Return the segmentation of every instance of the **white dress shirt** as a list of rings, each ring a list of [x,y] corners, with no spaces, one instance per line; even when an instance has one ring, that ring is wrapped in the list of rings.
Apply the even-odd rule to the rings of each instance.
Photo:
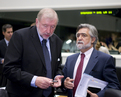
[[[7,46],[8,46],[9,42],[9,41],[4,38],[5,41]]]
[[[94,48],[93,47],[84,53],[85,55],[83,66],[82,73],[82,77],[83,75],[83,74],[86,68],[91,55]],[[81,51],[77,59],[74,69],[73,75],[73,79],[75,79],[76,74],[78,66],[81,60],[81,56],[82,52]]]

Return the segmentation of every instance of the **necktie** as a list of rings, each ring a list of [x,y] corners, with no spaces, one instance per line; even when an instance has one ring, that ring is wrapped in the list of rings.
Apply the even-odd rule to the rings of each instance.
[[[77,69],[76,76],[74,82],[73,95],[73,97],[75,96],[76,89],[81,78],[83,65],[85,54],[81,54],[81,60]]]
[[[47,75],[48,78],[52,78],[51,75],[51,63],[48,49],[46,45],[47,40],[43,39],[42,44],[43,51],[46,65]],[[43,91],[43,95],[46,97],[48,97],[50,95],[51,91],[51,87],[47,88],[47,89]]]

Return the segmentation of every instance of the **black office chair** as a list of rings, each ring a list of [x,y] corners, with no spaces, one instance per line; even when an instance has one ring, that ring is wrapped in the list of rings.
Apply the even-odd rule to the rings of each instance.
[[[121,67],[116,67],[116,73],[121,87]]]
[[[7,91],[4,89],[0,89],[0,97],[8,97]]]
[[[110,88],[106,90],[105,95],[104,97],[121,97],[121,90],[113,89]],[[118,79],[120,83],[121,86],[121,67],[116,67],[116,72]]]
[[[110,88],[106,90],[105,95],[104,97],[121,97],[121,90],[111,89]]]

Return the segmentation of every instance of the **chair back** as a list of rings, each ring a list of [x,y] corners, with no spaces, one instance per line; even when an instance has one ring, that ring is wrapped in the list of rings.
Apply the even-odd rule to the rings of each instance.
[[[0,97],[8,97],[7,91],[4,89],[0,89]]]
[[[121,90],[111,89],[110,88],[106,90],[105,95],[104,97],[121,97]]]

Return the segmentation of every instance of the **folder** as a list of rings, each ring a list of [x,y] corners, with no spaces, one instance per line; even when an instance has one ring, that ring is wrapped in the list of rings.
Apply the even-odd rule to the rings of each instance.
[[[102,90],[107,86],[108,82],[104,81],[103,81],[92,76],[84,73],[82,76],[81,80],[80,81],[76,90],[75,97],[89,97],[89,93],[87,96],[87,90],[88,88],[91,92],[96,93],[97,93]]]
[[[93,93],[97,93],[102,90],[101,89],[101,88],[92,87],[88,87],[88,90],[92,92]],[[86,97],[90,97],[89,93],[88,92]]]

